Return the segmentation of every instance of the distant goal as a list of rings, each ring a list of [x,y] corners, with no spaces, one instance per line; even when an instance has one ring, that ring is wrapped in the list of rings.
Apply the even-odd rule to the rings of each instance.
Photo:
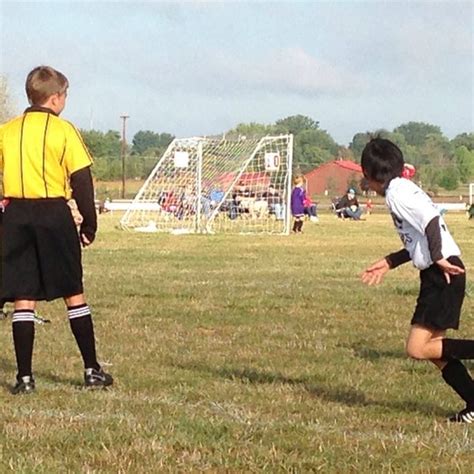
[[[233,140],[199,137],[176,139],[171,143],[136,196],[121,220],[121,225],[124,229],[145,232],[168,232],[177,234],[192,233],[255,233],[288,234],[290,229],[290,214],[291,174],[293,150],[293,135],[281,135],[252,139],[242,137]]]

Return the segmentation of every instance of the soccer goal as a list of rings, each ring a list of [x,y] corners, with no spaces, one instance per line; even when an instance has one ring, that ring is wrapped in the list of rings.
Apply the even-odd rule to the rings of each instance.
[[[281,135],[252,139],[241,137],[235,140],[198,137],[173,140],[154,168],[121,220],[121,226],[125,229],[146,232],[195,233],[265,233],[288,234],[290,227],[290,205],[293,135]]]
[[[470,183],[469,186],[469,204],[470,206],[474,204],[474,183]]]

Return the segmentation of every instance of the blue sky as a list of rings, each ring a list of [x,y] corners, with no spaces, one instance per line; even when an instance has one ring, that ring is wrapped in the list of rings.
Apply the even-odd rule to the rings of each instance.
[[[439,125],[448,138],[473,129],[473,3],[469,1],[309,1],[277,2],[255,1],[188,2],[130,1],[39,1],[31,2],[0,0],[0,72],[7,77],[17,112],[25,107],[24,80],[29,70],[40,64],[48,64],[65,73],[70,81],[69,100],[63,115],[82,129],[121,130],[120,114],[129,113],[127,140],[140,129],[171,133],[180,136],[220,134],[241,122],[272,123],[289,115],[302,114],[312,117],[341,144],[348,144],[355,133],[384,128],[391,129],[409,121],[422,121]]]

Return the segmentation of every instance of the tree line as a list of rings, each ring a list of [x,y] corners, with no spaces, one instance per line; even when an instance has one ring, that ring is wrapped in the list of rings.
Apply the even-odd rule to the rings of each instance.
[[[274,124],[242,123],[222,134],[227,138],[262,136],[268,134],[281,134],[292,133],[294,137],[294,173],[306,173],[326,162],[336,159],[348,159],[359,163],[362,150],[371,137],[377,135],[391,140],[401,148],[406,162],[413,164],[417,169],[417,180],[421,182],[426,189],[436,193],[439,189],[454,190],[461,184],[469,182],[474,179],[474,133],[461,133],[451,140],[446,137],[438,126],[422,122],[408,122],[397,127],[391,131],[383,129],[356,133],[347,147],[337,143],[328,132],[320,128],[318,121],[303,115],[296,115],[277,120]],[[160,133],[147,130],[137,132],[127,147],[126,174],[128,178],[145,179],[174,137],[171,133]],[[119,132],[115,131],[102,132],[94,130],[81,130],[85,142],[95,158],[94,174],[98,180],[116,180],[122,177],[121,150],[121,138]]]

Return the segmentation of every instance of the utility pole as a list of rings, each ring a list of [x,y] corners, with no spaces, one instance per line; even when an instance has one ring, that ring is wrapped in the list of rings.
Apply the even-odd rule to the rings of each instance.
[[[122,171],[122,185],[121,196],[123,200],[125,197],[125,166],[126,144],[126,121],[129,117],[130,116],[126,114],[122,114],[120,117],[122,120],[122,138],[121,149]]]

